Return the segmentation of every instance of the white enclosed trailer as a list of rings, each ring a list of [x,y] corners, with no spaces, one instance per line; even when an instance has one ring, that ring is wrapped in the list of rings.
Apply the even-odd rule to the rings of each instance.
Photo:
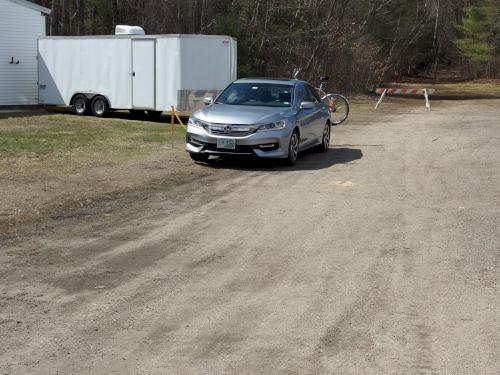
[[[114,35],[109,36],[75,37],[48,37],[40,38],[38,44],[39,84],[39,104],[72,106],[75,112],[79,114],[93,113],[98,116],[105,116],[109,110],[122,109],[142,111],[146,110],[155,116],[163,111],[170,111],[173,105],[178,111],[189,113],[201,107],[205,96],[214,95],[236,79],[237,71],[237,41],[229,36],[189,35]]]

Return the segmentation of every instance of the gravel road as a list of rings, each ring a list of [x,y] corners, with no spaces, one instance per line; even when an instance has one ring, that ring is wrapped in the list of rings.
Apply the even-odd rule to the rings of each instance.
[[[395,113],[388,111],[378,118],[363,117],[333,129],[332,149],[326,154],[306,153],[294,169],[267,163],[243,161],[216,161],[193,172],[193,181],[168,191],[157,191],[144,199],[139,195],[111,213],[54,219],[57,225],[3,246],[0,255],[0,374],[500,374],[499,278],[500,240],[500,101],[434,102],[433,112],[426,114],[421,103]]]

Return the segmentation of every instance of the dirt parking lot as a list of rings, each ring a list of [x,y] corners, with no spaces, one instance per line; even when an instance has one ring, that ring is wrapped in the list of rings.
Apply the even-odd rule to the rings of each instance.
[[[194,165],[182,151],[181,131],[170,137],[160,125],[120,119],[83,119],[56,113],[43,116],[0,119],[2,142],[0,197],[0,374],[491,374],[500,374],[499,276],[500,244],[500,100],[434,101],[432,113],[426,112],[422,101],[390,99],[375,113],[369,100],[354,101],[352,117],[345,125],[334,128],[331,149],[327,154],[305,153],[294,168],[258,161],[215,161],[207,165]],[[21,130],[34,125],[62,130],[63,146],[46,135],[36,142]],[[82,127],[97,129],[102,138],[93,135],[87,140],[71,135]],[[13,139],[24,139],[25,149],[19,150]]]

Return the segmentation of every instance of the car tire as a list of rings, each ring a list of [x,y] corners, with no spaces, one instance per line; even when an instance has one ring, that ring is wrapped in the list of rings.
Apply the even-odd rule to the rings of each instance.
[[[299,147],[299,143],[300,139],[299,132],[295,129],[292,133],[291,137],[290,138],[288,149],[288,154],[286,160],[286,164],[290,166],[294,166],[296,164],[298,157]]]
[[[208,161],[209,155],[205,154],[195,153],[189,153],[190,156],[193,161],[198,162],[204,162]]]
[[[91,107],[93,115],[97,117],[106,117],[109,113],[109,105],[108,101],[104,96],[98,95],[93,98],[91,103]]]
[[[325,125],[323,132],[321,145],[318,146],[317,150],[320,152],[326,152],[329,150],[331,133],[331,126],[329,122],[328,121]]]
[[[73,98],[72,103],[72,107],[73,111],[76,115],[83,116],[87,115],[89,112],[90,103],[88,99],[85,95],[81,94],[78,94]]]

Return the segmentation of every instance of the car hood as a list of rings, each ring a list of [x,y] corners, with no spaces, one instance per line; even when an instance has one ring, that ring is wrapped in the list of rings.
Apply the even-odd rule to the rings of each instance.
[[[193,116],[205,122],[221,124],[239,124],[244,125],[263,124],[279,120],[288,117],[292,114],[292,108],[246,106],[219,104],[213,104],[194,113]]]

